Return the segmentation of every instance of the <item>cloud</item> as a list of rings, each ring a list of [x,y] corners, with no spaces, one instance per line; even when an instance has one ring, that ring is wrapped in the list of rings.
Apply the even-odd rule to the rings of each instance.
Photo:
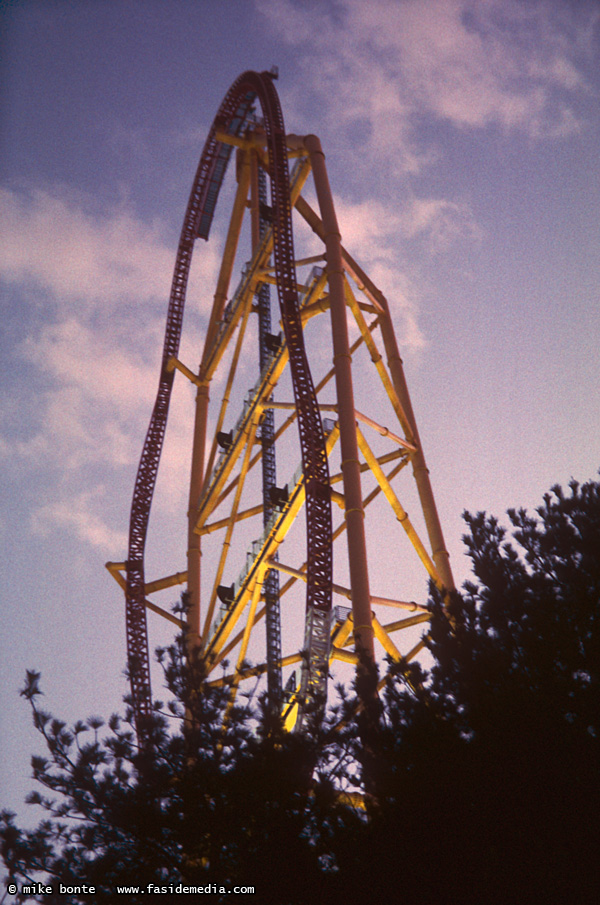
[[[600,16],[591,4],[575,5],[543,0],[382,0],[255,0],[258,10],[290,49],[291,62],[300,73],[290,86],[282,76],[286,115],[296,131],[314,131],[316,117],[334,185],[343,185],[345,194],[336,201],[344,242],[386,294],[400,322],[401,341],[418,349],[425,341],[418,318],[427,259],[480,240],[484,235],[468,202],[460,197],[426,196],[417,180],[434,162],[443,159],[448,128],[467,136],[487,129],[539,141],[569,136],[585,126],[578,105],[591,90],[584,73],[590,59],[591,39]],[[364,197],[381,201],[356,202]]]
[[[412,198],[401,210],[389,201],[375,199],[354,203],[337,196],[335,203],[343,244],[365,269],[373,281],[388,299],[393,315],[399,322],[400,340],[404,348],[422,349],[427,342],[419,324],[419,309],[422,296],[417,275],[411,275],[411,266],[399,249],[409,240],[418,239],[424,243],[431,254],[450,252],[456,243],[478,241],[482,235],[468,205],[435,198]]]
[[[387,298],[394,318],[399,322],[400,340],[404,348],[421,349],[426,342],[418,323],[418,310],[419,294],[415,284],[409,277],[406,269],[399,266],[398,257],[398,240],[403,231],[402,219],[392,205],[373,199],[355,204],[341,197],[336,197],[335,206],[343,244]]]
[[[36,401],[35,416],[39,427],[25,440],[5,441],[6,451],[32,461],[43,461],[46,466],[59,467],[61,471],[77,469],[100,463],[107,468],[131,464],[139,454],[133,442],[133,437],[140,427],[142,410],[150,412],[155,369],[142,361],[132,351],[115,346],[111,337],[70,317],[65,321],[44,326],[37,335],[25,338],[20,350],[23,359],[32,364],[44,378],[45,388]]]
[[[78,539],[112,556],[115,550],[125,550],[127,545],[126,533],[109,528],[98,511],[104,501],[105,487],[99,486],[91,491],[83,491],[77,494],[71,494],[68,499],[60,499],[41,506],[34,513],[32,519],[33,532],[44,538],[58,527],[75,534]]]
[[[96,214],[84,200],[69,198],[66,194],[35,189],[20,192],[5,188],[0,190],[0,211],[4,224],[0,244],[0,277],[10,284],[29,284],[67,303],[76,299],[91,305],[100,303],[114,308],[125,300],[155,300],[168,298],[175,251],[167,245],[158,224],[145,224],[125,208]]]
[[[107,527],[111,519],[105,493],[88,488],[109,486],[121,497],[129,497],[158,384],[166,311],[176,250],[176,239],[169,244],[159,223],[147,223],[123,207],[97,212],[91,200],[66,191],[1,189],[0,196],[5,227],[0,240],[0,278],[9,285],[22,339],[8,347],[15,375],[26,374],[27,388],[17,378],[6,388],[0,448],[0,456],[19,478],[29,473],[31,481],[42,480],[32,517],[37,531],[54,524],[96,547],[123,547],[121,534]],[[172,507],[187,495],[192,417],[191,386],[178,374],[161,473],[171,488],[158,505]],[[188,325],[182,353],[200,354],[203,325],[213,296],[205,287],[214,285],[219,260],[218,233],[210,247],[202,243],[190,274]]]
[[[417,237],[424,238],[430,251],[436,253],[449,250],[454,243],[463,240],[479,241],[482,237],[482,232],[469,206],[463,202],[459,203],[437,198],[417,198],[413,197],[403,210],[400,219],[402,232],[409,239]]]
[[[91,405],[110,403],[118,413],[128,417],[141,403],[147,405],[152,396],[152,388],[149,384],[157,368],[141,361],[137,346],[127,350],[123,337],[107,334],[81,322],[72,316],[60,323],[45,326],[37,338],[27,337],[23,344],[23,356],[44,371],[57,385],[78,387]],[[158,367],[159,348],[146,358]]]
[[[13,463],[21,474],[28,469],[43,479],[42,502],[49,494],[54,500],[34,507],[32,518],[35,530],[42,531],[54,525],[97,547],[123,549],[123,535],[108,527],[112,516],[104,492],[86,490],[101,480],[119,497],[131,498],[136,467],[155,398],[161,350],[159,336],[150,354],[142,356],[136,348],[129,349],[123,339],[116,346],[112,337],[71,317],[65,321],[44,326],[37,337],[29,336],[20,349],[24,360],[35,366],[44,377],[46,387],[23,417],[36,423],[24,437],[7,432],[0,440],[0,456]],[[183,511],[189,477],[191,430],[193,415],[192,392],[181,375],[177,375],[160,475],[169,492],[160,495],[155,508],[172,512],[178,507]]]
[[[169,246],[158,223],[147,224],[125,208],[96,212],[90,200],[67,192],[3,189],[0,194],[7,229],[2,233],[0,276],[19,293],[25,337],[10,351],[18,357],[17,370],[24,365],[35,372],[40,390],[29,395],[20,418],[8,417],[0,439],[0,453],[5,462],[18,462],[18,470],[46,476],[46,490],[37,500],[33,518],[38,532],[54,525],[95,546],[121,547],[121,536],[108,527],[110,516],[103,513],[105,494],[88,488],[132,482],[157,388],[165,313],[175,249]],[[436,246],[449,243],[469,219],[465,210],[444,202],[416,201],[400,216],[388,202],[351,203],[338,198],[337,207],[345,242],[388,297],[401,326],[403,346],[419,348],[425,343],[418,322],[419,293],[413,280],[397,267],[397,237],[426,236]],[[157,494],[157,509],[170,514],[185,512],[193,412],[191,387],[177,374],[159,485],[168,489]],[[181,357],[194,368],[193,354],[199,356],[205,315],[211,300],[219,259],[218,241],[202,245],[190,278],[188,322]],[[33,313],[26,311],[30,298],[35,302]]]
[[[371,168],[391,163],[397,172],[416,172],[431,159],[432,146],[417,134],[422,121],[444,122],[460,129],[480,129],[492,126],[538,138],[567,135],[582,127],[576,105],[578,97],[589,90],[582,70],[589,33],[598,18],[591,5],[575,7],[549,2],[524,4],[515,0],[374,0],[340,0],[328,3],[300,3],[296,0],[257,0],[257,7],[283,39],[295,48],[303,72],[302,91],[297,88],[292,102],[300,114],[320,109],[322,122],[331,119],[347,130],[344,139],[354,132],[357,151],[355,157]]]
[[[549,3],[525,6],[521,3],[489,0],[478,4],[452,0],[411,1],[402,3],[377,0],[367,5],[347,0],[349,30],[363,33],[375,57],[387,61],[388,73],[394,77],[400,93],[412,99],[411,112],[425,111],[458,126],[483,127],[493,123],[508,129],[516,128],[533,135],[561,134],[575,128],[575,121],[565,116],[565,108],[556,92],[576,92],[585,88],[585,81],[569,56],[569,45]]]

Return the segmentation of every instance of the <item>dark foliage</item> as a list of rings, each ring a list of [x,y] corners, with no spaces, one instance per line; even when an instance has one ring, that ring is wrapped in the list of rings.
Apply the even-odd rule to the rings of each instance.
[[[523,511],[509,511],[516,547],[493,517],[464,514],[470,532],[465,538],[475,577],[445,608],[439,594],[432,592],[433,617],[429,647],[436,663],[427,678],[416,666],[407,674],[401,665],[392,669],[386,693],[386,717],[378,747],[378,806],[372,809],[369,831],[357,842],[369,872],[357,870],[358,850],[338,845],[338,861],[355,901],[376,901],[392,889],[401,890],[408,900],[441,903],[549,902],[576,903],[597,902],[600,886],[600,484],[591,482],[581,487],[572,482],[568,496],[555,486],[533,518]]]
[[[257,713],[246,707],[228,707],[228,690],[206,686],[199,667],[187,664],[182,640],[160,656],[169,688],[174,695],[167,717],[157,702],[147,749],[138,748],[130,710],[124,719],[114,715],[105,728],[101,719],[92,718],[69,729],[39,708],[39,675],[30,671],[22,693],[31,703],[35,724],[45,741],[50,757],[32,757],[33,776],[44,790],[29,795],[29,803],[43,806],[48,816],[33,832],[18,829],[11,814],[3,813],[0,828],[3,856],[11,880],[21,887],[43,877],[54,892],[35,897],[41,902],[66,902],[58,886],[95,886],[95,892],[70,895],[68,902],[113,903],[116,885],[138,885],[147,891],[125,897],[130,903],[181,900],[175,893],[148,894],[148,883],[167,889],[180,883],[191,886],[254,886],[261,901],[284,903],[307,902],[324,881],[322,856],[330,852],[328,823],[338,807],[331,779],[320,767],[328,760],[331,741],[319,727],[304,735],[287,733],[266,708]],[[228,892],[211,896],[210,901],[228,900]],[[322,777],[312,779],[315,767]]]
[[[32,832],[20,830],[6,813],[1,826],[4,862],[17,884],[45,876],[65,884],[92,883],[101,892],[70,898],[71,902],[112,902],[115,884],[235,884],[255,886],[254,901],[279,903],[410,901],[428,903],[596,903],[600,887],[600,483],[571,484],[568,495],[554,487],[534,516],[511,510],[512,542],[494,518],[465,514],[474,579],[449,599],[431,591],[432,622],[429,646],[435,664],[428,675],[417,665],[402,663],[390,667],[381,714],[359,712],[345,696],[336,714],[303,734],[286,734],[271,714],[237,706],[227,712],[226,692],[205,686],[200,669],[186,664],[180,643],[161,656],[173,700],[170,719],[157,710],[152,728],[152,754],[138,751],[128,718],[112,717],[107,728],[97,719],[68,728],[39,709],[38,675],[30,672],[25,690],[50,757],[32,759],[34,775],[43,790],[29,799],[45,807],[48,817]],[[367,811],[352,808],[337,790],[367,785]],[[147,893],[126,901],[153,901]],[[54,894],[39,901],[66,901]]]

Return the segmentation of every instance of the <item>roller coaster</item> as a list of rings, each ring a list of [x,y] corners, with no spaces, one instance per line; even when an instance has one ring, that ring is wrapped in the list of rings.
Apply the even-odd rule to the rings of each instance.
[[[210,681],[229,686],[232,701],[241,684],[265,676],[269,705],[281,714],[288,728],[301,728],[308,710],[325,702],[329,676],[335,660],[361,668],[384,657],[411,659],[424,647],[422,634],[430,615],[425,602],[372,593],[382,571],[369,565],[376,557],[394,561],[395,586],[416,562],[440,589],[454,587],[451,570],[386,297],[343,246],[319,138],[286,134],[273,72],[246,72],[233,82],[214,119],[200,159],[183,222],[170,295],[157,396],[142,451],[133,494],[127,560],[106,565],[125,592],[128,665],[136,727],[141,738],[152,707],[147,610],[160,614],[184,630],[189,647],[198,649]],[[186,567],[149,582],[145,576],[145,551],[151,509],[176,373],[196,387],[188,508]],[[199,368],[195,372],[178,358],[193,250],[199,239],[208,241],[219,195],[233,153],[236,165],[234,197]],[[155,593],[185,585],[188,610],[182,620],[153,601]],[[419,525],[407,516],[394,479],[410,465]],[[302,223],[309,254],[296,256],[293,221]],[[231,291],[232,277],[244,241],[250,250],[236,289]],[[311,174],[318,213],[302,193]],[[393,516],[382,537],[381,501]],[[270,286],[277,291],[278,317],[274,330]],[[356,408],[357,368],[366,405]],[[331,469],[331,455],[338,446],[342,457],[339,472]],[[384,613],[400,609],[411,614],[388,622]],[[333,362],[315,383],[312,372],[324,368],[329,354]],[[213,413],[208,392],[216,387],[219,401]],[[229,411],[237,401],[239,414],[234,423]],[[394,640],[404,631],[408,646]],[[277,482],[283,467],[288,482]],[[303,603],[297,592],[306,586]],[[393,430],[382,423],[391,417]]]

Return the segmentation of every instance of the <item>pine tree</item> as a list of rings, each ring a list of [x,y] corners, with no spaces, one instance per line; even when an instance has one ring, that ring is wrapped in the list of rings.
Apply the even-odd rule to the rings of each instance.
[[[432,588],[430,603],[433,615],[428,646],[435,662],[428,676],[419,666],[397,665],[390,670],[376,760],[378,792],[365,833],[339,837],[335,856],[348,890],[348,901],[377,900],[396,888],[409,900],[442,903],[482,902],[577,903],[597,902],[600,881],[600,483],[572,484],[568,495],[555,486],[534,515],[510,509],[513,541],[493,516],[464,514],[469,533],[464,538],[473,565],[474,579],[448,603]]]
[[[98,717],[67,727],[40,708],[39,673],[29,672],[22,694],[31,704],[34,722],[45,741],[49,756],[32,758],[33,776],[44,792],[34,791],[27,800],[44,808],[47,816],[34,831],[20,830],[9,812],[1,816],[2,855],[11,881],[20,888],[43,880],[53,891],[15,899],[65,903],[59,887],[87,887],[86,891],[68,896],[69,903],[113,903],[117,885],[138,886],[145,892],[127,894],[127,902],[152,902],[151,883],[156,901],[169,901],[178,883],[191,887],[216,885],[212,901],[226,901],[234,885],[255,887],[258,902],[301,903],[327,882],[328,830],[326,824],[329,805],[337,808],[326,761],[329,742],[317,725],[304,735],[286,733],[267,707],[228,706],[228,688],[213,688],[204,682],[200,664],[188,664],[182,638],[173,647],[159,653],[173,698],[166,711],[157,701],[146,746],[138,748],[130,708],[124,717],[112,716],[106,728]]]
[[[188,663],[183,638],[160,656],[172,702],[165,709],[157,703],[147,749],[138,749],[130,711],[107,724],[94,717],[69,728],[40,709],[39,675],[30,672],[24,690],[49,756],[32,758],[33,775],[41,789],[28,799],[46,809],[46,818],[32,831],[21,830],[6,812],[0,822],[2,853],[11,880],[19,886],[44,878],[55,890],[32,899],[65,903],[57,884],[95,886],[94,894],[69,895],[69,903],[113,903],[115,886],[140,884],[147,892],[126,896],[129,903],[154,901],[146,885],[209,884],[255,886],[255,901],[282,904],[325,902],[332,905],[394,900],[446,903],[596,903],[600,879],[600,483],[572,484],[567,494],[555,486],[534,515],[509,509],[513,540],[493,516],[465,513],[467,549],[473,564],[473,580],[449,598],[432,589],[429,647],[434,662],[430,671],[404,661],[390,666],[380,712],[361,713],[355,697],[340,689],[340,703],[321,725],[316,720],[307,732],[287,734],[268,708],[228,707],[228,691],[205,683],[200,662]],[[354,807],[342,793],[366,787],[365,809]],[[157,901],[171,901],[169,892],[154,896]],[[212,901],[231,901],[217,892]]]

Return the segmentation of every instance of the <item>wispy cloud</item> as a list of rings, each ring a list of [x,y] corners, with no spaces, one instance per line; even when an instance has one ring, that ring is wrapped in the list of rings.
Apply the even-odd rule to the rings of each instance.
[[[106,523],[100,512],[105,502],[106,493],[104,487],[98,486],[91,491],[82,491],[76,494],[70,493],[67,499],[57,499],[39,507],[35,512],[32,519],[32,530],[40,536],[46,536],[57,528],[73,533],[77,538],[106,553],[127,549],[125,532],[112,529]]]
[[[28,471],[45,473],[47,491],[36,499],[31,516],[37,532],[53,524],[100,548],[123,548],[123,535],[109,528],[111,517],[105,492],[88,488],[118,485],[126,469],[128,494],[156,392],[164,326],[177,240],[169,242],[160,223],[146,223],[127,208],[97,211],[89,199],[68,192],[2,189],[0,195],[4,227],[0,241],[0,279],[12,294],[26,332],[13,350],[17,375],[23,366],[37,375],[38,392],[23,394],[17,383],[5,393],[5,418],[0,434],[0,456],[22,475]],[[161,470],[184,495],[189,464],[189,413],[186,409],[186,392],[179,391],[172,406],[170,436]],[[204,286],[213,286],[219,253],[205,244],[193,269],[189,295],[196,308],[185,349],[199,357],[199,329],[213,298]],[[174,491],[163,497],[163,505],[171,506],[181,495]],[[18,425],[13,413],[20,406]]]
[[[46,464],[59,464],[61,469],[75,469],[100,463],[105,467],[131,464],[139,454],[132,444],[132,435],[140,426],[141,411],[150,409],[156,370],[136,356],[137,350],[115,345],[113,337],[71,318],[44,326],[37,335],[26,337],[21,348],[23,358],[35,366],[44,378],[46,388],[39,399],[38,430],[27,440],[18,442],[13,450],[23,457],[37,458],[41,450],[45,450]]]
[[[460,242],[478,242],[483,236],[468,205],[435,198],[410,198],[402,208],[387,199],[373,198],[353,203],[340,195],[336,195],[335,204],[343,244],[359,261],[371,278],[388,299],[399,331],[399,338],[404,349],[418,350],[424,347],[426,340],[419,322],[419,314],[423,291],[420,287],[418,273],[401,249],[410,240],[419,240],[431,255],[448,253]]]
[[[400,330],[400,338],[404,348],[421,349],[425,343],[425,338],[420,327],[418,318],[420,295],[417,285],[409,276],[407,268],[398,266],[398,240],[405,230],[403,219],[394,206],[379,200],[371,199],[353,204],[338,195],[335,200],[337,216],[344,246],[356,257],[374,282],[388,299]]]
[[[588,89],[581,64],[586,55],[586,38],[599,17],[593,4],[568,5],[546,2],[524,4],[515,0],[396,0],[340,0],[328,3],[301,3],[296,0],[257,0],[257,7],[281,37],[302,55],[303,84],[293,99],[300,114],[303,109],[302,94],[308,97],[311,108],[335,114],[336,128],[354,129],[359,156],[371,167],[391,162],[397,171],[416,172],[430,159],[432,148],[416,131],[424,117],[460,128],[482,129],[489,126],[519,131],[533,138],[566,135],[581,128],[576,98]],[[335,46],[335,55],[326,51]]]
[[[458,244],[480,239],[480,231],[467,201],[416,192],[413,179],[443,152],[436,126],[443,124],[465,133],[492,128],[538,140],[567,136],[582,128],[577,99],[590,91],[584,73],[590,33],[599,17],[595,5],[505,0],[307,0],[256,0],[256,5],[275,32],[287,42],[299,75],[294,88],[282,80],[288,126],[312,132],[318,119],[326,152],[359,179],[378,179],[394,189],[374,200],[359,200],[348,178],[348,194],[336,199],[343,240],[391,301],[403,346],[418,349],[426,342],[418,319],[423,294],[418,269],[409,262],[399,246],[417,242],[424,254],[443,255]],[[154,396],[176,242],[161,221],[145,222],[128,204],[100,208],[94,200],[64,188],[1,188],[0,278],[23,306],[34,303],[22,319],[29,331],[16,349],[15,373],[21,364],[35,370],[42,388],[24,412],[21,427],[0,433],[0,450],[6,462],[19,457],[20,467],[44,468],[55,477],[49,497],[37,500],[36,529],[53,523],[94,545],[121,546],[121,539],[112,531],[103,488],[124,472],[133,474]],[[188,387],[174,398],[162,472],[167,474],[173,491],[163,496],[161,505],[181,508],[190,461]],[[193,367],[199,358],[204,319],[210,305],[220,251],[211,238],[190,283],[189,298],[197,313],[188,318],[182,358]]]
[[[423,178],[444,156],[444,141],[450,128],[461,138],[492,129],[505,136],[519,136],[530,142],[565,138],[584,128],[580,102],[592,90],[584,73],[590,61],[591,37],[600,19],[600,10],[592,3],[568,4],[546,0],[524,4],[521,0],[340,0],[255,0],[256,6],[276,34],[287,43],[299,75],[291,86],[282,71],[286,115],[296,130],[313,131],[318,121],[323,147],[336,172],[332,182],[345,185],[345,195],[336,200],[344,241],[386,293],[401,320],[402,343],[418,347],[426,342],[419,325],[419,304],[425,292],[420,275],[424,260],[482,240],[483,232],[467,198],[431,196],[423,192]],[[410,244],[411,259],[403,252]],[[367,197],[381,200],[356,202]]]
[[[465,240],[479,241],[482,237],[482,231],[477,223],[470,207],[464,202],[455,202],[438,198],[419,198],[413,197],[405,206],[400,216],[401,231],[408,238],[422,238],[433,254],[448,251],[454,243]]]
[[[93,211],[87,199],[69,197],[67,193],[51,192],[33,188],[30,192],[0,189],[0,210],[4,224],[0,244],[0,277],[9,283],[26,284],[49,293],[55,298],[68,303],[76,299],[82,304],[116,307],[124,301],[164,299],[168,294],[174,252],[168,247],[158,224],[145,224],[126,209],[117,209],[106,212]]]

